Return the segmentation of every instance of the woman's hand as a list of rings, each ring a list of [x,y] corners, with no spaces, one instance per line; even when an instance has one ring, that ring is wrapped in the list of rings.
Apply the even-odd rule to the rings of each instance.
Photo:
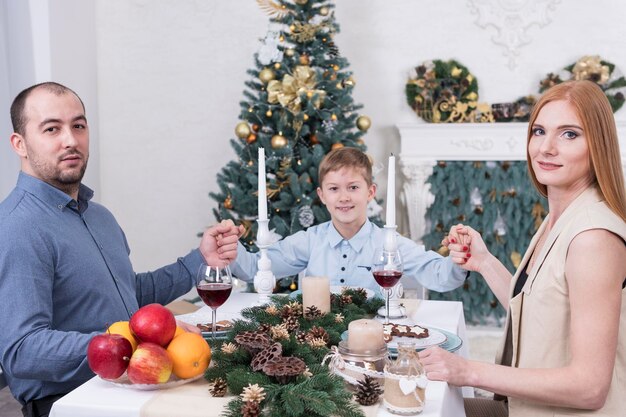
[[[438,347],[432,347],[419,352],[419,357],[420,361],[424,367],[427,379],[434,381],[445,381],[452,385],[458,386],[471,385],[470,376],[471,373],[469,363],[466,359]]]

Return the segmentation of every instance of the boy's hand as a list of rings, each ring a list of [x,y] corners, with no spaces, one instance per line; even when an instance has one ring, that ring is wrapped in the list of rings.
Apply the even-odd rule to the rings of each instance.
[[[244,231],[243,226],[237,226],[230,220],[224,220],[218,224],[211,227],[205,231],[199,248],[207,263],[212,266],[217,266],[224,267],[233,261],[237,255],[237,241]]]

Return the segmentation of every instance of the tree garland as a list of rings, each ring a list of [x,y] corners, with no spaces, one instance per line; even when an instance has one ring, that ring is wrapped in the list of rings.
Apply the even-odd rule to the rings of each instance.
[[[301,294],[294,299],[283,296],[272,296],[272,304],[252,307],[242,310],[243,320],[237,320],[223,341],[210,341],[213,351],[213,366],[206,370],[205,378],[213,384],[224,381],[231,393],[238,396],[229,402],[225,413],[226,417],[242,416],[244,407],[259,407],[259,416],[321,416],[362,417],[362,413],[358,405],[352,401],[352,394],[346,390],[344,379],[329,373],[327,366],[320,365],[331,345],[337,345],[349,322],[375,313],[384,303],[380,298],[367,299],[364,289],[345,288],[340,295],[333,294],[331,300],[331,312],[323,315],[314,307],[302,314]],[[306,366],[306,372],[293,377],[291,381],[282,381],[277,377],[269,375],[263,371],[269,363],[287,357],[300,358]],[[242,335],[252,338],[269,339],[276,349],[254,354],[247,350]],[[255,384],[261,388],[264,396],[253,405],[242,396],[246,388]],[[252,368],[262,365],[266,357],[270,358],[258,372]]]

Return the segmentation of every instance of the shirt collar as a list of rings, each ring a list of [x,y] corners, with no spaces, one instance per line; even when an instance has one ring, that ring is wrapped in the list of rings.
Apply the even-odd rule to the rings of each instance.
[[[17,187],[35,196],[42,201],[58,208],[68,207],[74,201],[71,196],[47,183],[39,179],[29,175],[21,171],[18,178]],[[79,187],[78,200],[79,206],[87,208],[87,202],[92,199],[94,192],[88,187],[81,183]]]
[[[367,241],[372,229],[372,224],[367,218],[366,221],[359,231],[352,238],[347,241],[354,251],[359,252],[363,247]],[[336,229],[334,225],[331,220],[328,227],[327,239],[331,247],[335,247],[345,240]]]

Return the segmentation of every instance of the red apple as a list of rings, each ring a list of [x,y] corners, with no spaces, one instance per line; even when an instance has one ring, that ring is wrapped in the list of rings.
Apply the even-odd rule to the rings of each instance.
[[[127,368],[133,351],[131,343],[123,336],[116,334],[101,334],[93,337],[89,343],[87,353],[87,359],[91,370],[102,378],[107,379],[115,379],[120,377]]]
[[[154,343],[164,347],[170,342],[174,335],[176,330],[176,321],[172,312],[160,304],[154,303],[142,307],[136,312],[132,316],[130,320],[130,328],[139,341]]]
[[[145,342],[138,345],[131,357],[127,370],[127,374],[130,381],[135,384],[157,384],[167,382],[172,372],[173,363],[167,351],[162,347],[153,343]]]

